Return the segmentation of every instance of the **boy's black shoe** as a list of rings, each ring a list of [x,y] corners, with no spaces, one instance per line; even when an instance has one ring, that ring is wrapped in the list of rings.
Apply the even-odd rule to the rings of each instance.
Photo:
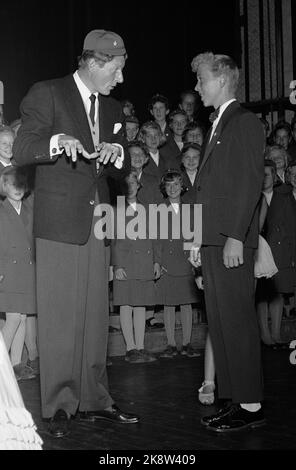
[[[254,428],[258,427],[263,426],[266,422],[262,408],[255,412],[251,412],[244,409],[238,404],[234,404],[229,407],[228,412],[223,414],[217,419],[213,420],[207,425],[207,429],[220,433],[236,432],[250,428]]]

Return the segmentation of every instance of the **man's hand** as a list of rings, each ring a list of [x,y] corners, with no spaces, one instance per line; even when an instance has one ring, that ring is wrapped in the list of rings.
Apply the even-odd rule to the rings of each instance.
[[[190,255],[188,259],[191,264],[196,268],[200,267],[201,265],[200,246],[194,243],[193,243],[190,250]]]
[[[233,238],[228,237],[225,243],[223,250],[223,262],[226,268],[230,268],[237,267],[243,264],[244,260],[243,259],[243,242],[240,241]]]
[[[64,149],[65,152],[68,157],[70,157],[73,162],[77,162],[77,153],[79,153],[83,155],[84,156],[89,155],[85,150],[83,146],[79,140],[72,136],[66,135],[60,135],[58,139],[58,142],[59,148]],[[97,158],[97,153],[96,156]]]
[[[115,279],[118,280],[126,280],[127,276],[125,270],[122,268],[116,268],[115,271]]]
[[[98,154],[99,154],[98,159],[99,163],[106,164],[110,161],[110,163],[114,163],[115,162],[117,158],[121,156],[121,149],[119,146],[104,142],[103,142],[98,145],[96,149]]]

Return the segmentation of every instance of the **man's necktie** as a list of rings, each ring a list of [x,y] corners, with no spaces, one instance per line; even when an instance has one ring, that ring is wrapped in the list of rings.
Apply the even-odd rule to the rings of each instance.
[[[95,94],[91,94],[89,98],[91,102],[90,110],[89,115],[91,121],[93,126],[94,126],[95,122],[95,106],[96,96]]]
[[[215,108],[215,111],[210,114],[209,117],[210,122],[213,123],[216,118],[218,117],[219,113],[219,106],[216,110]]]

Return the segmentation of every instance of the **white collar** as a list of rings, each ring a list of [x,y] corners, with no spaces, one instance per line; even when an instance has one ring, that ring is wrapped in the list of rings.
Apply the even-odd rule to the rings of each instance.
[[[233,102],[237,100],[234,98],[233,98],[220,105],[219,110],[219,114],[217,118],[216,119],[218,122],[225,109]]]
[[[97,95],[95,96],[98,97],[98,92],[92,93],[84,83],[81,79],[79,75],[77,69],[73,75],[73,77],[84,103],[89,107],[90,107],[90,102],[89,98],[91,94]]]

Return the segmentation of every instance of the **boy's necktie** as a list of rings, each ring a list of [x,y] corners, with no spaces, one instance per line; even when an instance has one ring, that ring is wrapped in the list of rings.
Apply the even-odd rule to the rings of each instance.
[[[209,117],[210,122],[213,123],[216,118],[218,117],[219,113],[219,111],[220,107],[216,108],[218,109],[214,109],[216,110],[210,114]]]

